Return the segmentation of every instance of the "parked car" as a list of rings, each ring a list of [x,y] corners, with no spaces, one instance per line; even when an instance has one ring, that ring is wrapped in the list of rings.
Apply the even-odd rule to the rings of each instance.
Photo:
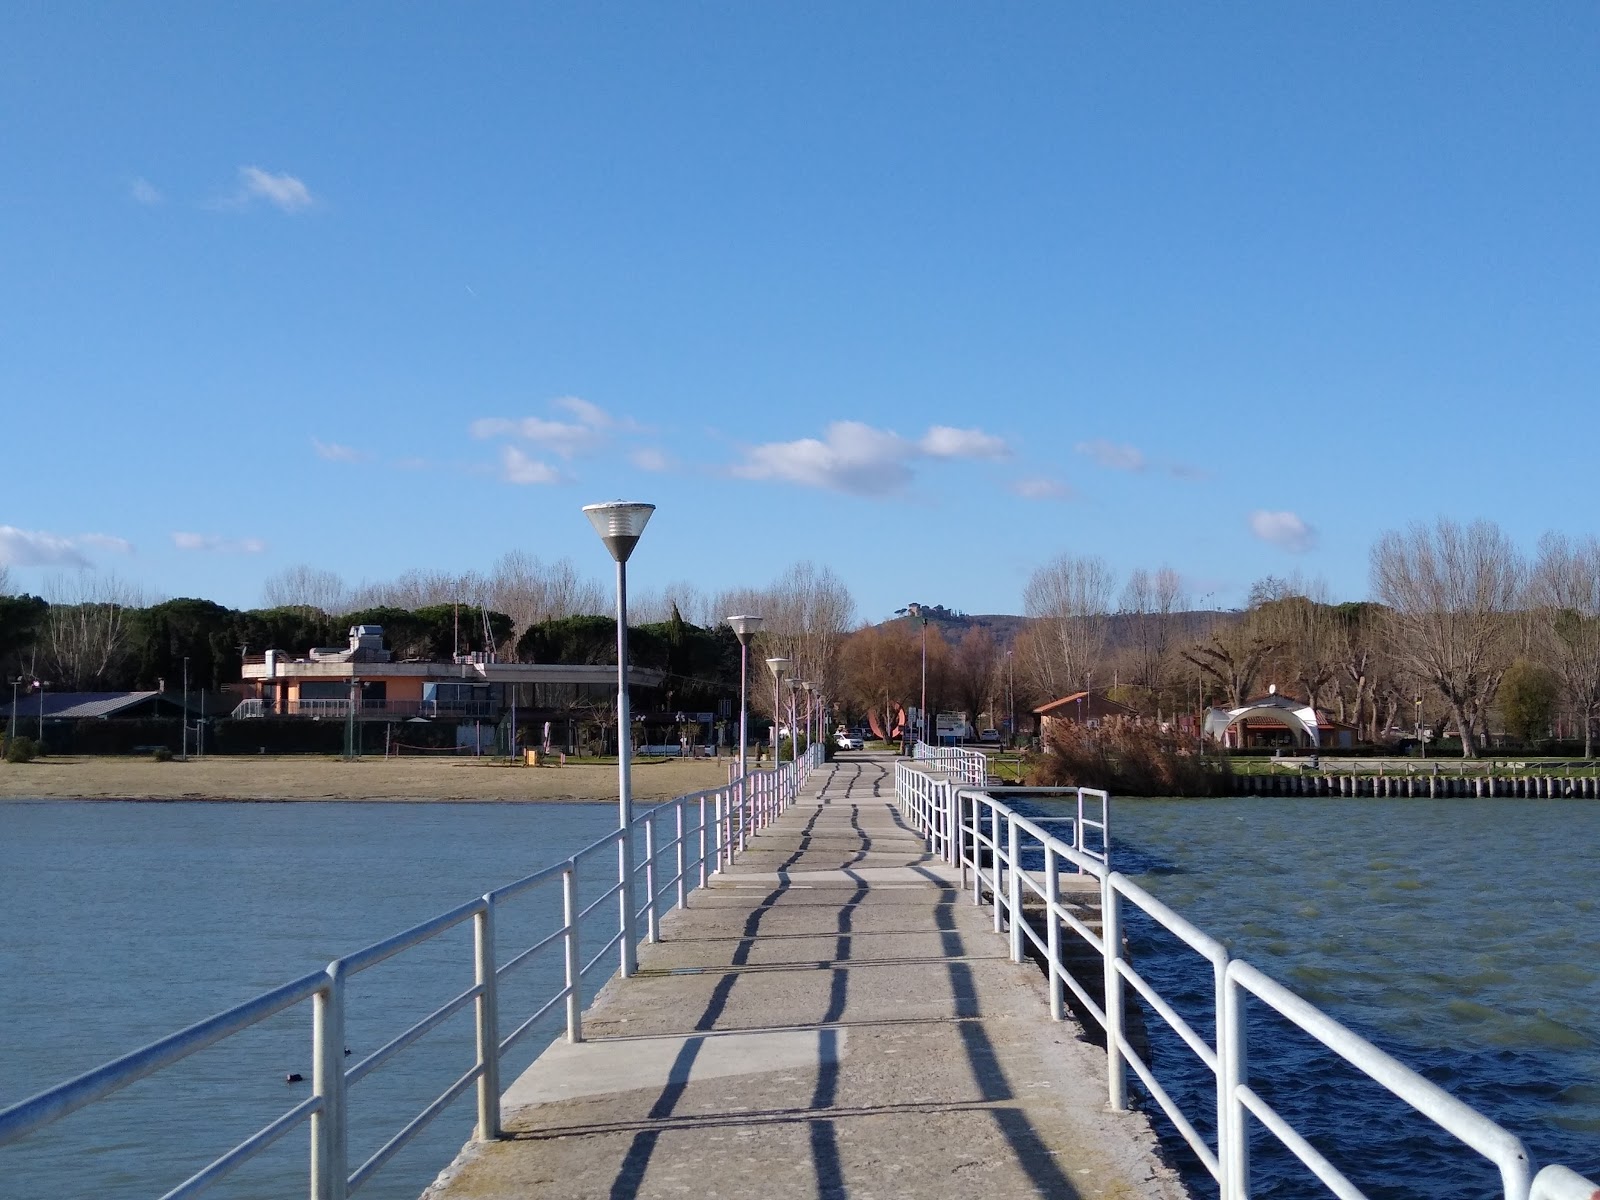
[[[864,742],[862,738],[841,729],[835,735],[835,741],[837,748],[844,750],[864,750]]]
[[[982,730],[979,734],[978,739],[980,744],[999,745],[1003,742],[1000,732],[992,728]]]

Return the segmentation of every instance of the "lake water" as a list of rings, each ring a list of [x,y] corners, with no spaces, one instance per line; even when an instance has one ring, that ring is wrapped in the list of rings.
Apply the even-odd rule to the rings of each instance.
[[[569,855],[615,828],[615,807],[602,805],[111,803],[0,803],[0,1106],[9,1104]],[[309,1083],[286,1084],[290,1072],[311,1078],[309,1002],[0,1151],[0,1177],[7,1197],[155,1197],[309,1094]],[[472,983],[471,922],[356,978],[347,1019],[347,1041],[359,1059]],[[352,1168],[471,1066],[474,1051],[471,1006],[351,1090]],[[476,1112],[471,1090],[358,1193],[386,1200],[413,1200],[470,1135]],[[303,1126],[211,1194],[252,1199],[305,1194],[307,1142]],[[560,922],[560,891],[544,887],[500,911],[501,946],[529,945]],[[562,985],[559,944],[508,983],[502,1001],[519,1020]],[[504,1068],[507,1083],[560,1031],[561,1007],[521,1043]],[[599,876],[615,857],[600,853],[590,895],[604,889]],[[602,964],[591,975],[590,996],[611,968]]]
[[[1112,834],[1115,865],[1244,958],[1521,1137],[1538,1165],[1561,1162],[1593,1178],[1600,1177],[1600,894],[1594,884],[1596,846],[1600,848],[1600,803],[1568,800],[1400,800],[1241,798],[1221,800],[1116,800]],[[1498,1174],[1481,1159],[1353,1071],[1338,1066],[1305,1035],[1274,1017],[1252,1013],[1251,1080],[1372,1197],[1499,1196]],[[1136,965],[1209,1037],[1210,969],[1198,957],[1141,917],[1128,930]],[[1252,1142],[1257,1197],[1321,1195],[1315,1180],[1263,1136]],[[1204,1104],[1215,1102],[1210,1074],[1153,1017],[1149,1022],[1159,1074]]]
[[[1600,1176],[1600,911],[1592,881],[1600,804],[1567,801],[1244,799],[1194,801],[1123,799],[1113,809],[1113,841],[1119,866],[1231,948],[1520,1135],[1536,1158]],[[0,804],[0,1105],[12,1102],[572,853],[610,830],[615,809],[599,805],[38,803]],[[7,1197],[155,1197],[307,1094],[284,1075],[311,1072],[308,1004],[0,1152]],[[1378,1089],[1327,1064],[1299,1033],[1255,1021],[1252,1077],[1375,1197],[1497,1196],[1494,1173]],[[358,978],[346,1040],[361,1057],[471,983],[470,931],[466,926]],[[352,1162],[360,1161],[471,1064],[470,1011],[360,1084],[352,1094]],[[470,1091],[359,1195],[412,1200],[469,1136],[474,1115]],[[1207,1033],[1208,970],[1158,931],[1134,921],[1129,929],[1137,965]],[[302,1128],[213,1194],[251,1200],[304,1194],[306,1139]],[[1321,1194],[1298,1168],[1256,1141],[1257,1196],[1286,1198]],[[1209,1085],[1185,1049],[1151,1023],[1157,1069],[1164,1080],[1201,1097]],[[531,943],[557,921],[557,892],[501,914],[502,944]],[[526,1013],[559,985],[559,952],[508,988],[508,1008]],[[554,1014],[507,1062],[507,1082],[560,1030]]]

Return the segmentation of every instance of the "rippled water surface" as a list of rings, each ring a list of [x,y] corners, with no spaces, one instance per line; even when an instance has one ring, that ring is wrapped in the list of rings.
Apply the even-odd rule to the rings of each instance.
[[[615,808],[601,805],[12,803],[0,804],[0,1104],[4,1106],[574,853],[615,827]],[[156,1197],[309,1094],[309,1084],[284,1081],[291,1072],[311,1078],[309,1002],[0,1151],[0,1195],[13,1199]],[[472,983],[471,922],[355,978],[345,1037],[355,1056],[367,1054]],[[471,1007],[362,1082],[350,1093],[353,1167],[469,1068],[474,1058]],[[359,1192],[362,1197],[412,1200],[469,1137],[475,1116],[471,1090]],[[303,1126],[212,1194],[252,1200],[305,1194],[307,1142]],[[559,887],[507,906],[499,917],[503,946],[528,945],[559,923]],[[526,1014],[562,983],[559,946],[506,984],[506,1012]],[[507,1082],[558,1032],[559,1006],[507,1061]],[[590,994],[611,968],[597,966]]]
[[[1591,1177],[1600,1177],[1600,890],[1593,882],[1600,839],[1600,805],[1592,801],[1281,799],[1117,800],[1112,818],[1116,866],[1246,959],[1520,1136],[1537,1163],[1563,1162]],[[1335,1064],[1308,1038],[1274,1018],[1256,1014],[1251,1025],[1252,1081],[1371,1196],[1495,1196],[1497,1172],[1376,1087]],[[1139,970],[1184,999],[1181,1008],[1209,1036],[1209,968],[1149,923],[1135,921],[1128,930]],[[1260,1138],[1253,1142],[1258,1195],[1289,1197],[1319,1194],[1314,1181]],[[1152,1027],[1151,1038],[1160,1068],[1196,1097],[1211,1083],[1182,1046]]]

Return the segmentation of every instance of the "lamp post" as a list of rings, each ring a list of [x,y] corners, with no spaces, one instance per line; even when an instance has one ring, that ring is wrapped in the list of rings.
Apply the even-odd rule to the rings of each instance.
[[[791,761],[798,763],[798,695],[805,685],[802,680],[791,678],[787,683],[787,687],[789,699],[789,726],[791,733]]]
[[[20,685],[24,682],[25,677],[19,675],[10,681],[13,688],[13,700],[10,713],[8,736],[8,741],[14,741],[16,736],[16,728],[17,722]]]
[[[1014,743],[1016,736],[1016,718],[1014,694],[1014,650],[1007,650],[1008,678],[1008,743]]]
[[[741,650],[740,700],[738,771],[741,782],[741,797],[744,790],[743,780],[747,770],[748,716],[748,649],[751,638],[762,626],[765,618],[755,615],[736,615],[725,618],[738,639]]]
[[[620,957],[620,974],[629,978],[636,969],[632,875],[631,728],[628,688],[626,564],[656,506],[652,504],[617,501],[584,506],[584,512],[617,564],[618,746],[619,770],[619,825],[618,860],[622,935]]]
[[[39,690],[39,722],[38,739],[41,753],[43,752],[44,740],[45,693],[49,685],[48,681],[36,680],[35,683]]]
[[[774,766],[781,766],[781,743],[778,732],[781,710],[781,696],[783,679],[792,666],[791,660],[784,657],[770,657],[766,661],[774,679],[773,745],[774,749]]]
[[[805,693],[806,720],[807,728],[808,747],[818,741],[814,726],[815,720],[814,686],[812,682],[806,681],[800,684]]]
[[[1422,697],[1419,693],[1415,698],[1416,728],[1417,738],[1422,759],[1426,759],[1426,742],[1423,736],[1422,721]]]
[[[185,656],[183,660],[183,706],[181,732],[181,759],[187,760],[188,711],[188,673],[189,657]]]

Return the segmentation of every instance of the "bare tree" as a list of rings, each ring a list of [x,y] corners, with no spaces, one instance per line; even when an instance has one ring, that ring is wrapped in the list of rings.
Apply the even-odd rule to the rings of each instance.
[[[1277,647],[1247,612],[1243,614],[1217,614],[1208,633],[1181,654],[1184,659],[1198,668],[1220,686],[1230,707],[1241,707],[1252,693],[1263,664]]]
[[[144,598],[138,589],[111,576],[92,576],[83,571],[74,578],[59,576],[46,582],[46,598],[49,604],[45,642],[45,658],[60,690],[88,690],[101,680],[127,645],[127,609],[143,606]]]
[[[1505,534],[1493,522],[1479,521],[1465,527],[1442,517],[1431,527],[1415,523],[1404,533],[1388,531],[1371,550],[1372,589],[1389,610],[1386,644],[1395,661],[1427,681],[1445,700],[1461,734],[1463,758],[1477,757],[1475,732],[1508,664],[1508,618],[1516,606],[1524,573],[1523,561]]]
[[[1032,646],[1041,680],[1056,696],[1091,687],[1104,650],[1113,580],[1110,568],[1099,557],[1062,555],[1032,573],[1024,591],[1025,611],[1040,631]]]
[[[851,594],[832,569],[804,561],[789,568],[773,585],[752,595],[724,594],[724,606],[732,600],[741,600],[745,611],[763,615],[766,623],[755,641],[753,659],[784,656],[792,661],[791,678],[806,680],[827,700],[837,702],[844,692],[839,653],[854,620],[855,603]],[[770,712],[771,691],[753,684],[751,691],[752,709]]]
[[[1158,716],[1161,697],[1170,672],[1172,643],[1176,617],[1188,608],[1188,599],[1177,571],[1164,567],[1153,573],[1139,567],[1131,573],[1122,593],[1120,607],[1127,631],[1129,680],[1144,693],[1145,702],[1155,700]]]
[[[336,615],[349,610],[350,593],[338,573],[301,564],[287,568],[268,578],[263,585],[263,606],[269,608],[299,608],[312,610],[328,615]]]
[[[1530,581],[1529,600],[1537,650],[1559,679],[1567,702],[1584,726],[1584,757],[1592,757],[1594,725],[1600,714],[1600,542],[1592,536],[1574,543],[1553,532],[1541,539]]]
[[[1312,708],[1320,708],[1324,693],[1337,675],[1340,663],[1339,625],[1328,599],[1327,584],[1321,579],[1306,581],[1297,574],[1285,580],[1269,576],[1252,587],[1250,621],[1262,639],[1275,647],[1270,664],[1284,682],[1294,682]]]
[[[845,700],[881,718],[881,729],[886,737],[893,731],[895,709],[911,706],[919,690],[920,652],[916,635],[907,622],[889,621],[881,625],[862,628],[849,635],[841,647],[840,667]]]
[[[12,587],[10,569],[6,564],[0,563],[0,596],[8,596],[12,594]]]
[[[989,712],[992,723],[997,724],[993,702],[1005,660],[1004,653],[988,631],[977,627],[967,629],[948,655],[949,690],[958,708],[966,713],[970,721],[976,722],[981,713]]]

